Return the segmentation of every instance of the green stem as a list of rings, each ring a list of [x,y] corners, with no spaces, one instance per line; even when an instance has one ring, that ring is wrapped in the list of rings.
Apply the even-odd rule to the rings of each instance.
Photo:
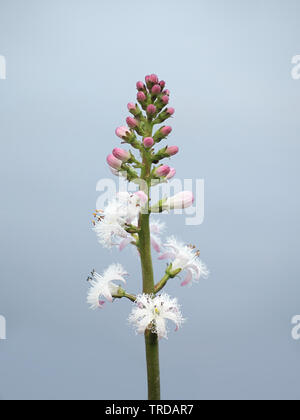
[[[146,214],[141,214],[139,224],[139,240],[138,244],[140,253],[143,279],[143,293],[153,295],[155,294],[154,276],[151,249],[150,218],[149,212]],[[145,333],[146,360],[147,366],[148,392],[148,400],[160,400],[160,379],[159,356],[159,347],[157,334],[154,333],[147,329]],[[145,152],[143,155],[143,167],[141,177],[147,183],[148,191],[145,191],[149,197],[149,190],[151,182],[151,176],[150,178],[152,162]],[[150,136],[152,135],[152,125],[149,123],[149,133],[146,134]]]
[[[180,268],[172,271],[172,263],[168,268],[165,275],[164,276],[155,286],[154,291],[155,289],[155,294],[156,294],[165,287],[165,286],[169,280],[170,279],[175,277],[183,270]]]
[[[150,225],[150,214],[142,214],[140,218],[140,223],[139,244],[140,252],[142,268],[143,280],[143,293],[150,294],[154,294],[154,278],[152,260],[151,250]]]
[[[160,400],[160,380],[159,357],[159,347],[157,334],[152,333],[150,330],[146,330],[145,335],[146,357],[147,365],[148,387],[148,400]],[[139,243],[142,267],[143,279],[143,292],[147,294],[154,294],[155,292],[153,269],[151,253],[151,246],[149,220],[150,216],[149,214],[143,214],[140,219],[141,229],[139,236]]]
[[[165,274],[165,275],[155,286],[155,293],[157,293],[164,288],[164,287],[167,283],[170,278],[170,275],[169,274]]]
[[[118,299],[124,298],[124,297],[130,300],[130,301],[135,302],[136,300],[136,296],[131,294],[126,293],[125,290],[120,287],[118,290],[118,292],[116,294],[112,295],[113,298]]]
[[[159,358],[159,354],[158,339],[157,334],[152,333],[150,330],[146,330],[145,337],[146,355],[147,365],[148,387],[148,400],[160,400],[160,375]]]

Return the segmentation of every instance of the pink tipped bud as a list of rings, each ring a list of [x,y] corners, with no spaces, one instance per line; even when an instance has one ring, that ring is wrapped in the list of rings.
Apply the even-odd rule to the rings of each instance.
[[[139,102],[143,102],[146,101],[146,96],[144,92],[140,91],[139,91],[137,95],[137,99]]]
[[[113,169],[117,170],[121,169],[122,163],[123,162],[118,159],[112,154],[111,153],[108,157],[107,155],[107,162],[109,166]]]
[[[127,162],[130,158],[131,156],[129,152],[123,149],[119,148],[114,148],[112,153],[114,157],[123,162]]]
[[[117,170],[111,167],[109,167],[110,170],[113,175],[120,177],[120,172]]]
[[[149,81],[154,84],[157,84],[159,80],[157,75],[155,74],[153,74],[149,76]]]
[[[176,146],[170,146],[166,149],[166,153],[170,156],[173,156],[177,154],[179,150],[180,149]]]
[[[164,88],[166,84],[167,83],[163,80],[162,79],[159,83],[159,85],[160,85],[163,90]]]
[[[166,180],[169,180],[173,178],[176,174],[176,172],[175,168],[170,168],[170,171],[166,178],[168,179]]]
[[[143,82],[142,81],[138,81],[136,85],[137,89],[138,90],[140,91],[145,89],[145,86]]]
[[[173,115],[175,111],[175,109],[171,107],[166,109],[168,110],[166,111],[169,115]]]
[[[133,103],[128,103],[127,107],[129,111],[135,110],[136,108],[135,104]]]
[[[168,96],[170,96],[170,92],[167,88],[163,93]]]
[[[127,117],[126,121],[128,125],[130,128],[134,128],[138,126],[138,121],[135,119],[131,117]]]
[[[126,126],[120,126],[122,127],[118,127],[115,131],[116,135],[120,138],[124,138],[125,137],[129,134],[130,134],[129,128]]]
[[[160,94],[161,90],[161,87],[157,84],[153,86],[151,90],[152,94],[156,95]]]
[[[150,115],[154,115],[156,112],[156,108],[153,104],[149,104],[151,105],[148,105],[147,109],[147,113]]]
[[[145,80],[147,84],[150,82],[150,75],[146,75],[148,76],[145,76]]]
[[[168,126],[166,126],[162,128],[161,131],[161,132],[165,137],[169,135],[172,131],[172,127]]]
[[[161,99],[164,105],[167,105],[169,102],[169,97],[166,95],[164,95]]]
[[[154,145],[154,141],[152,137],[146,137],[143,141],[143,143],[146,148],[150,148]]]
[[[179,193],[172,197],[169,197],[166,202],[164,206],[165,208],[169,210],[176,209],[181,209],[191,207],[194,201],[194,197],[192,192],[188,191],[184,191]]]
[[[148,201],[148,197],[145,192],[144,192],[141,190],[138,191],[133,194],[136,195],[139,199],[141,204],[143,205],[147,203]]]
[[[163,165],[159,167],[155,170],[155,174],[160,177],[165,177],[170,173],[171,169],[170,167],[166,165]]]

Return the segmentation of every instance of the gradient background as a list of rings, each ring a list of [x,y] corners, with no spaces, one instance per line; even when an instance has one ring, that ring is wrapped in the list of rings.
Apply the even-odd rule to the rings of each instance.
[[[185,226],[184,216],[169,216],[168,234],[175,233],[185,241],[201,245],[203,259],[211,270],[211,278],[191,288],[180,288],[178,279],[169,283],[167,292],[178,297],[188,321],[182,330],[161,343],[162,397],[172,399],[298,399],[300,395],[300,343],[291,339],[291,317],[300,313],[299,133],[300,82],[291,78],[291,58],[300,52],[300,4],[298,0],[235,1],[197,0],[134,1],[58,0],[0,0],[0,53],[7,58],[7,80],[0,80],[1,285],[0,312],[7,320],[7,341],[0,341],[0,399],[142,399],[146,397],[144,343],[126,323],[131,303],[121,300],[99,312],[90,311],[85,302],[87,289],[86,276],[93,267],[100,271],[112,262],[121,261],[131,274],[128,290],[135,291],[141,281],[136,257],[130,249],[121,254],[101,248],[89,226],[98,193],[94,190],[98,179],[110,176],[104,158],[118,142],[113,130],[127,117],[126,104],[135,98],[135,82],[154,71],[167,82],[172,94],[171,103],[176,109],[170,143],[179,145],[182,153],[173,160],[180,178],[205,178],[205,221],[200,227]],[[156,269],[159,277],[165,265],[158,263]]]

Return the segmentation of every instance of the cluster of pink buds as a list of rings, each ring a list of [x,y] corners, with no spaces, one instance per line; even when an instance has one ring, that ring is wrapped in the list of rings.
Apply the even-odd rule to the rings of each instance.
[[[131,115],[126,118],[126,125],[116,128],[116,135],[121,138],[123,144],[127,144],[139,151],[142,157],[142,161],[137,160],[132,152],[119,148],[115,148],[107,158],[107,163],[115,174],[121,172],[127,176],[129,180],[139,177],[136,170],[140,168],[142,172],[146,162],[150,165],[152,178],[168,180],[175,176],[176,170],[160,162],[162,159],[169,158],[177,154],[179,150],[177,146],[166,146],[159,151],[155,151],[155,145],[168,137],[172,131],[172,127],[168,125],[162,125],[165,121],[173,116],[175,109],[169,106],[170,92],[166,87],[166,82],[159,79],[157,75],[153,74],[145,76],[145,82],[139,81],[136,83],[137,93],[137,102],[128,102],[127,109]],[[152,169],[152,164],[158,164],[160,165]],[[161,124],[157,129],[154,128]]]

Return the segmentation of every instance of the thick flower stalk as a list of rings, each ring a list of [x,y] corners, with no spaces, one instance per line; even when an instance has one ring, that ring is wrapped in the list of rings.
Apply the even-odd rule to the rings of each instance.
[[[125,290],[127,274],[126,270],[119,264],[112,264],[101,275],[93,271],[88,279],[90,283],[87,301],[92,309],[103,308],[106,301],[112,302],[116,299],[126,298],[134,304],[128,320],[134,327],[137,333],[144,334],[145,340],[148,384],[148,399],[153,400],[160,400],[159,344],[159,340],[168,336],[168,324],[174,322],[176,332],[184,321],[177,299],[161,292],[170,279],[184,275],[181,286],[190,285],[209,275],[208,271],[204,263],[199,258],[200,252],[193,246],[184,244],[172,236],[164,242],[161,238],[166,226],[156,216],[160,213],[190,207],[195,200],[191,191],[183,191],[172,197],[165,197],[157,203],[151,202],[151,188],[170,181],[176,175],[176,169],[164,162],[179,153],[178,147],[173,145],[157,146],[171,134],[172,127],[164,123],[174,115],[175,109],[169,106],[170,91],[165,88],[166,83],[154,74],[146,76],[145,82],[137,82],[137,103],[130,102],[127,106],[130,115],[126,119],[126,125],[118,127],[115,132],[122,141],[122,146],[114,148],[107,158],[107,164],[114,175],[123,177],[139,187],[135,193],[123,192],[112,197],[105,209],[97,209],[94,215],[93,228],[101,245],[107,248],[117,247],[121,251],[129,245],[134,246],[141,261],[142,287],[136,294],[129,293]],[[161,279],[155,283],[153,268],[152,249],[157,253],[159,260],[169,260],[167,267]],[[151,218],[152,213],[157,215]]]

